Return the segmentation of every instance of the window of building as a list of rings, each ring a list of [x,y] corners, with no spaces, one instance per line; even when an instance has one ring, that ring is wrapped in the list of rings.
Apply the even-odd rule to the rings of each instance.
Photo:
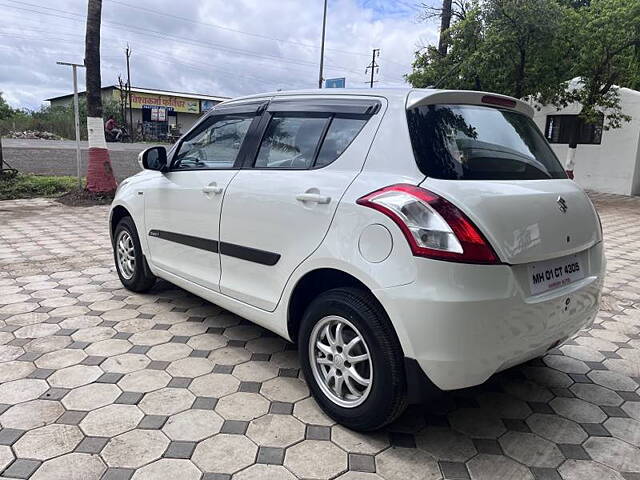
[[[571,140],[571,135],[574,128],[578,127],[577,144],[601,144],[604,116],[601,116],[599,122],[592,124],[586,123],[577,115],[548,115],[546,120],[545,137],[550,143],[569,144]]]

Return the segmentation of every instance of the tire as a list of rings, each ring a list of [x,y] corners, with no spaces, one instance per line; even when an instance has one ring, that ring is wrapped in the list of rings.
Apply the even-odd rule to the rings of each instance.
[[[121,219],[118,223],[114,232],[114,241],[113,246],[114,256],[114,260],[119,278],[124,287],[131,291],[140,293],[150,290],[156,282],[156,277],[151,273],[141,248],[138,233],[132,218],[128,216]],[[120,262],[119,257],[118,246],[121,239],[125,245],[130,245],[133,249],[133,263],[128,263],[130,270],[125,266]],[[127,249],[130,253],[131,248]]]
[[[382,307],[370,293],[354,288],[338,288],[322,293],[306,309],[299,329],[298,346],[300,361],[303,373],[314,397],[324,412],[341,424],[353,430],[362,431],[376,430],[390,423],[402,413],[407,405],[407,390],[402,349],[389,319]],[[332,347],[335,355],[323,353],[315,346],[318,339],[323,343],[322,352],[327,352],[327,346],[331,343],[327,335],[327,328],[336,346]],[[340,342],[335,330],[339,322],[343,324],[342,328],[343,345],[353,343],[349,353],[339,346]],[[322,379],[335,367],[338,380],[331,380],[327,383]],[[360,379],[370,380],[369,387],[361,383],[350,373],[356,368]],[[343,395],[336,395],[335,390],[340,377],[343,385],[337,388]],[[355,391],[347,386],[348,381]],[[362,340],[355,340],[356,335]],[[355,357],[360,357],[356,364]]]

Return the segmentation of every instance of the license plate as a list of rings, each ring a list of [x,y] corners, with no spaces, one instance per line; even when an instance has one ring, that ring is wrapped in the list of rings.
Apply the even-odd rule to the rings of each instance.
[[[535,295],[570,284],[584,278],[585,274],[581,258],[577,255],[541,262],[532,263],[528,267],[528,274],[531,294]]]

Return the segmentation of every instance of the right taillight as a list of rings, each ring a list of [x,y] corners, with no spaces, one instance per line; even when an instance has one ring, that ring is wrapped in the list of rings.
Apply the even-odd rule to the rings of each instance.
[[[396,184],[373,192],[357,200],[358,204],[378,210],[393,220],[400,228],[404,234],[414,255],[436,259],[469,263],[490,264],[500,263],[499,259],[486,239],[468,217],[453,204],[434,193],[422,188],[406,184]]]

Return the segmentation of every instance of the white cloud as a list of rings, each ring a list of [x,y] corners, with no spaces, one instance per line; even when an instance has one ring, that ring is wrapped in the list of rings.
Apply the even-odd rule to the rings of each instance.
[[[118,74],[125,76],[124,48],[128,42],[132,49],[132,84],[139,86],[216,95],[235,96],[279,89],[310,88],[317,87],[322,8],[322,0],[182,0],[103,0],[102,75],[103,85],[117,83]],[[60,0],[54,3],[44,0],[0,0],[3,13],[0,24],[0,90],[12,105],[37,108],[45,98],[70,92],[71,72],[54,63],[58,60],[83,62],[86,0]],[[416,22],[417,10],[409,0],[329,0],[325,62],[325,78],[346,76],[347,87],[363,87],[368,77],[365,73],[373,48],[380,48],[378,86],[398,86],[403,84],[403,74],[408,73],[417,45],[436,39],[435,26]],[[80,87],[84,88],[84,77],[80,76]]]

